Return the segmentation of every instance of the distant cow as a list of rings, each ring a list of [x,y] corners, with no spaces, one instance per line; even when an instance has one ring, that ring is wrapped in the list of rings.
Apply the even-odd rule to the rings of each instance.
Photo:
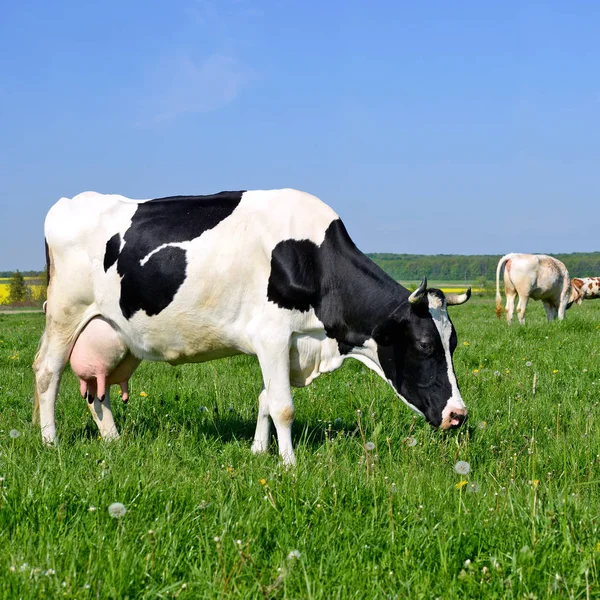
[[[507,322],[511,324],[514,310],[515,296],[519,296],[517,311],[518,319],[522,325],[525,320],[525,312],[529,298],[542,301],[548,320],[552,321],[558,316],[559,321],[564,318],[565,311],[574,301],[580,304],[582,300],[580,291],[571,285],[571,281],[565,265],[560,261],[550,256],[544,255],[511,253],[502,257],[498,264],[496,274],[496,313],[499,319],[502,313],[499,283],[501,269],[505,266],[504,277],[506,299]]]
[[[577,288],[581,293],[583,299],[593,299],[600,298],[600,277],[591,277],[587,278],[573,278],[572,282],[573,286]]]
[[[50,277],[45,330],[34,364],[36,391],[34,421],[38,413],[44,442],[55,442],[55,405],[61,373],[79,336],[93,318],[100,317],[115,330],[119,352],[125,347],[138,359],[180,363],[201,362],[242,353],[257,356],[263,375],[253,452],[267,451],[271,417],[276,427],[280,453],[287,464],[295,462],[290,432],[295,412],[289,385],[306,386],[322,373],[336,370],[348,356],[358,359],[391,384],[397,395],[432,424],[445,429],[460,427],[467,415],[451,361],[458,340],[446,306],[467,302],[471,291],[458,296],[427,288],[426,279],[412,294],[392,279],[355,247],[337,213],[315,197],[295,190],[224,192],[209,196],[184,196],[138,201],[119,196],[87,192],[70,199],[62,198],[50,209],[45,222]],[[106,438],[116,431],[109,407],[105,407],[100,433]],[[94,411],[99,403],[94,401],[89,408]]]

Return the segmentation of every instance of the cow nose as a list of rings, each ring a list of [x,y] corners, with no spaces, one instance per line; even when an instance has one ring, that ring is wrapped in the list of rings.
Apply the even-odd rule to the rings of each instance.
[[[468,416],[466,410],[461,410],[459,411],[454,411],[450,413],[449,426],[451,428],[458,428],[466,421]]]

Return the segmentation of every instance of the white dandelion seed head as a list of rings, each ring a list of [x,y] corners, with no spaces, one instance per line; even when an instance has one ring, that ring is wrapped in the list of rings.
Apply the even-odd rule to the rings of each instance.
[[[471,493],[476,493],[479,491],[480,487],[478,483],[474,482],[469,482],[467,486],[467,491]]]
[[[215,536],[213,539],[215,543],[219,543],[220,542],[220,538],[219,536]]]
[[[88,508],[89,513],[90,512],[94,512],[98,509],[93,505]]]
[[[494,370],[494,376],[499,377],[501,375],[500,371],[496,370],[495,372]]]
[[[110,516],[117,519],[122,517],[127,513],[127,508],[122,503],[118,502],[114,502],[108,506],[108,511]]]
[[[18,438],[20,436],[20,432],[19,431],[15,429],[11,429],[9,433],[9,436],[14,439]]]
[[[455,465],[454,469],[458,474],[465,475],[469,473],[470,471],[470,465],[468,462],[464,461],[458,461]]]
[[[532,362],[530,361],[528,361],[525,363],[527,367],[531,367],[532,366]]]
[[[406,443],[408,447],[413,447],[417,445],[417,441],[416,438],[412,437],[408,437],[406,440]]]
[[[298,550],[294,550],[290,551],[287,557],[288,560],[297,560],[301,558],[301,552]]]
[[[372,442],[370,441],[365,444],[365,447],[367,451],[371,451],[375,449],[375,444]]]
[[[478,428],[481,429],[485,429],[486,427],[486,422],[484,421],[482,421],[478,423]]]

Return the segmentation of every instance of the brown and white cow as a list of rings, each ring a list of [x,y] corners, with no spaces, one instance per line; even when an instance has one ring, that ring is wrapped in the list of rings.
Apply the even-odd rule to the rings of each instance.
[[[506,302],[507,322],[511,324],[514,311],[515,296],[519,296],[517,311],[518,319],[522,325],[525,321],[525,313],[527,305],[529,299],[542,300],[548,321],[552,321],[558,316],[559,321],[564,318],[565,311],[574,301],[581,305],[582,295],[578,288],[572,285],[567,269],[562,262],[550,256],[539,254],[527,254],[511,253],[502,257],[498,264],[496,274],[496,314],[499,319],[502,312],[499,284],[500,274],[504,266],[504,279]]]
[[[572,282],[573,286],[577,288],[582,294],[582,299],[593,299],[600,298],[600,277],[590,277],[586,278],[573,278]]]

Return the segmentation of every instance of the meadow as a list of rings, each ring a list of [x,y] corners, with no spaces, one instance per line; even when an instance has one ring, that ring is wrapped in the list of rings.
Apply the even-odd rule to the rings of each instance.
[[[278,459],[275,440],[268,455],[255,456],[250,453],[261,377],[255,358],[241,357],[183,367],[143,363],[133,377],[131,402],[123,406],[113,388],[113,407],[122,438],[111,445],[100,441],[72,372],[65,372],[57,405],[58,445],[52,448],[42,447],[39,429],[30,425],[33,390],[32,362],[44,320],[41,314],[0,316],[0,598],[417,598],[600,598],[600,430],[597,416],[600,387],[600,300],[569,309],[565,321],[547,324],[541,303],[530,302],[525,327],[495,320],[492,298],[474,297],[467,305],[450,308],[459,337],[454,366],[471,417],[460,431],[442,434],[411,413],[384,382],[356,361],[348,360],[342,368],[295,392],[297,468],[285,470]],[[124,504],[125,514],[114,518],[107,508],[115,502]],[[468,462],[468,473],[456,473],[457,462]]]

